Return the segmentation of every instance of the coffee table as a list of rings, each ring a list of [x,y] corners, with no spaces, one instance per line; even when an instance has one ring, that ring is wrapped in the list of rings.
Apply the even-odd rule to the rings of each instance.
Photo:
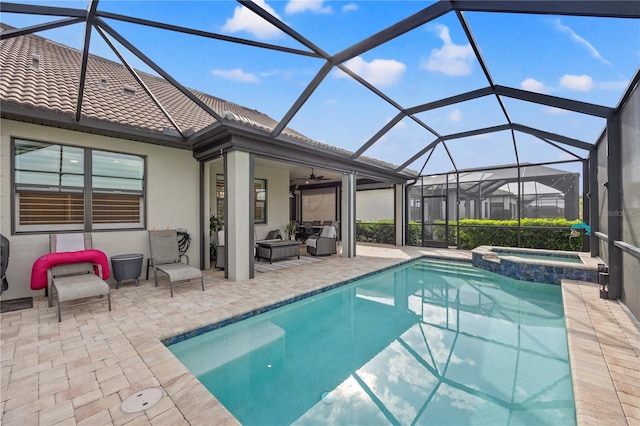
[[[256,242],[257,248],[257,256],[258,262],[260,258],[269,259],[271,264],[274,260],[279,260],[291,257],[297,256],[298,260],[300,257],[300,251],[299,247],[301,243],[294,240],[265,240]]]

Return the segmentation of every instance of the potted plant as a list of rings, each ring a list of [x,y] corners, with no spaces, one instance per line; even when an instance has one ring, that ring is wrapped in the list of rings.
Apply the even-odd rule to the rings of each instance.
[[[285,225],[284,230],[290,240],[294,240],[296,232],[297,228],[296,224],[294,221],[290,221],[289,223]]]

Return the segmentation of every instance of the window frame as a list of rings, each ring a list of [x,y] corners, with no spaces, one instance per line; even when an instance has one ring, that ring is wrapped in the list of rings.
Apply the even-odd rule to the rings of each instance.
[[[254,178],[254,224],[267,224],[268,214],[267,216],[268,198],[268,180],[263,178]],[[224,224],[224,204],[226,201],[224,190],[225,184],[225,178],[224,174],[216,173],[215,180],[215,188],[216,212],[219,220]],[[257,193],[257,182],[261,182],[264,193],[264,200],[258,200]],[[258,208],[258,204],[262,204],[263,215],[259,219],[257,216]]]
[[[10,171],[11,207],[12,216],[11,221],[11,228],[12,234],[26,234],[49,233],[72,231],[92,232],[97,231],[129,231],[146,229],[147,217],[148,158],[144,155],[104,149],[88,146],[82,146],[57,142],[45,141],[33,138],[12,136],[10,149],[11,157]],[[60,185],[56,186],[36,183],[17,183],[17,159],[17,144],[22,141],[53,146],[57,146],[81,149],[84,161],[82,171],[83,186],[72,187]],[[38,192],[45,194],[68,194],[72,195],[81,194],[83,217],[81,223],[70,223],[28,224],[20,225],[20,193],[36,193]],[[111,188],[93,187],[94,170],[92,156],[94,152],[115,154],[133,157],[142,161],[142,167],[141,190],[130,190]],[[124,196],[136,196],[139,200],[138,214],[139,220],[134,222],[102,223],[94,223],[93,218],[93,194]]]

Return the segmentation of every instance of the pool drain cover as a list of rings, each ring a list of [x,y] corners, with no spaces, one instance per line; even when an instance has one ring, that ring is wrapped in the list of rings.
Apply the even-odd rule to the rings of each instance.
[[[162,397],[164,393],[162,389],[157,387],[152,388],[147,388],[139,391],[125,399],[121,405],[122,412],[133,413],[144,411],[157,403]]]

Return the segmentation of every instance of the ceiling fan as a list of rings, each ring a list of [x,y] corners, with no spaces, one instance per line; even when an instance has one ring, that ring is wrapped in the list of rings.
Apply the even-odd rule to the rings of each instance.
[[[324,175],[318,176],[314,175],[314,170],[315,169],[311,168],[311,173],[308,177],[304,177],[294,178],[296,177],[292,178],[298,180],[303,180],[307,182],[312,181],[316,182],[321,181],[330,180],[332,179],[322,176]]]

